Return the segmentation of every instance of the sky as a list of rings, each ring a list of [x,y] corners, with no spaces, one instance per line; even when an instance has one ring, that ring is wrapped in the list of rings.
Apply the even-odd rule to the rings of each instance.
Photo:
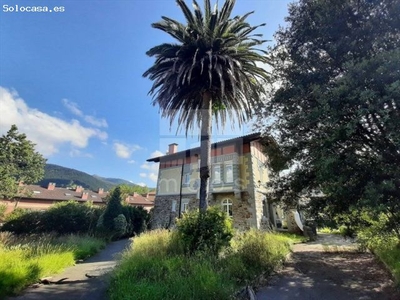
[[[163,15],[184,23],[183,13],[173,0],[0,0],[0,135],[5,134],[14,123],[36,146],[36,150],[44,156],[48,162],[99,176],[125,179],[137,184],[156,187],[158,164],[145,162],[149,158],[165,154],[170,143],[178,143],[178,151],[199,146],[198,131],[192,132],[186,137],[184,131],[177,131],[177,124],[161,118],[158,107],[152,105],[152,97],[148,95],[152,82],[141,75],[153,64],[154,59],[146,56],[146,51],[155,46],[172,40],[167,34],[151,27],[151,23],[158,22]],[[264,34],[263,39],[271,40],[264,46],[273,45],[273,35],[280,25],[284,26],[289,0],[237,0],[233,15],[242,15],[250,11],[256,12],[247,19],[253,25],[268,23],[256,32]],[[249,124],[240,129],[229,125],[224,129],[213,129],[213,142],[252,133],[252,126]],[[47,6],[52,12],[26,12],[33,6]],[[191,0],[186,0],[187,4],[191,6]],[[201,6],[204,1],[198,0]]]

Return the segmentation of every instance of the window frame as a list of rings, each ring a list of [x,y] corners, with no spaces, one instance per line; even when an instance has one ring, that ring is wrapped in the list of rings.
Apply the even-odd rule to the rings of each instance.
[[[221,201],[222,211],[228,215],[229,217],[233,217],[233,203],[232,199],[228,198],[226,198]]]
[[[212,167],[213,170],[212,175],[213,173],[212,182],[214,184],[219,184],[223,183],[222,176],[222,165],[220,164],[214,164]],[[216,175],[216,171],[217,167],[219,170],[219,177],[217,181],[216,178],[217,180]]]
[[[227,161],[225,162],[224,163],[224,168],[223,172],[224,176],[224,182],[227,183],[233,183],[234,179],[233,168],[233,161]],[[231,180],[228,181],[228,167],[230,167],[231,176]]]

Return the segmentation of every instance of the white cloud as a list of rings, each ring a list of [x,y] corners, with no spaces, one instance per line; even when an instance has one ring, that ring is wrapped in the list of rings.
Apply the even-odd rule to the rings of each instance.
[[[114,142],[113,148],[115,152],[118,157],[127,159],[131,157],[132,153],[137,150],[141,149],[141,147],[137,145],[130,145],[123,143],[118,142]]]
[[[92,154],[83,152],[77,149],[72,149],[69,154],[72,157],[80,157],[93,158],[93,155]]]
[[[150,179],[151,180],[156,183],[158,179],[159,165],[159,163],[155,163],[145,162],[139,167],[142,169],[143,169],[147,171],[146,173],[142,173],[138,174],[142,177],[145,177]],[[152,153],[156,153],[158,151],[156,151]]]
[[[86,122],[94,126],[99,127],[103,127],[107,128],[108,126],[108,124],[106,120],[104,119],[98,119],[93,116],[88,116],[90,115],[86,116],[85,115],[84,119]]]
[[[73,114],[80,117],[88,123],[94,126],[107,128],[108,126],[107,121],[104,119],[97,118],[94,116],[90,115],[86,115],[79,109],[78,104],[67,99],[62,99],[62,102],[67,109]]]
[[[143,163],[140,167],[140,168],[151,171],[156,172],[158,172],[158,163],[152,163],[147,162]]]
[[[62,99],[62,102],[67,109],[73,114],[77,116],[83,117],[83,112],[79,109],[77,103],[70,101],[67,99]]]
[[[94,128],[82,126],[79,121],[75,120],[66,121],[52,116],[42,112],[34,108],[30,108],[23,99],[19,97],[17,92],[5,88],[0,86],[0,134],[4,134],[10,128],[12,124],[16,124],[20,132],[26,134],[29,140],[36,144],[36,149],[46,157],[58,152],[61,145],[69,144],[75,148],[83,148],[87,147],[90,138],[97,138],[101,140],[106,140],[108,136],[106,132]],[[79,113],[79,108],[74,112]]]
[[[136,184],[143,187],[147,186],[145,183],[141,182]]]
[[[158,178],[158,174],[154,173],[150,173],[148,176],[150,179],[151,180],[154,182],[157,182]]]
[[[134,164],[136,162],[134,160],[130,160],[126,163],[130,164]]]
[[[158,150],[154,151],[152,154],[151,152],[150,158],[160,157],[161,156],[165,155],[164,153]]]

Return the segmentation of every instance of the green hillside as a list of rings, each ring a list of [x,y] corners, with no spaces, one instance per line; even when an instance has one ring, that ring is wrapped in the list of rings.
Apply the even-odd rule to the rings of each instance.
[[[43,186],[47,186],[50,181],[56,183],[56,187],[68,187],[76,185],[79,185],[89,190],[96,191],[100,188],[102,188],[106,191],[110,190],[113,187],[120,184],[127,184],[131,185],[136,186],[128,181],[122,179],[104,178],[97,176],[93,176],[83,172],[77,170],[56,165],[52,164],[46,164],[45,169],[45,174],[43,180],[42,180],[36,184]]]

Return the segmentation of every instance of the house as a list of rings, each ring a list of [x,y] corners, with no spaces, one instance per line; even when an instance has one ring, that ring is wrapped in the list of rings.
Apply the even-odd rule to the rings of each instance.
[[[96,192],[83,189],[82,185],[74,188],[58,188],[55,184],[50,182],[46,188],[38,185],[26,185],[20,184],[20,187],[23,191],[22,196],[12,200],[5,199],[0,201],[0,203],[5,203],[7,206],[5,214],[12,212],[16,207],[20,208],[34,210],[46,210],[52,205],[58,203],[73,200],[82,203],[90,202],[98,206],[106,206],[106,197],[110,194],[100,187]],[[154,205],[155,194],[150,193],[143,195],[135,193],[133,195],[129,195],[125,200],[127,204],[134,206],[141,206],[149,211]]]
[[[279,228],[285,225],[286,217],[284,211],[274,204],[268,202],[268,192],[264,184],[268,181],[269,171],[267,165],[268,157],[264,154],[260,132],[211,144],[211,156],[212,164],[209,185],[209,205],[217,205],[232,218],[234,227],[238,229],[261,228]],[[201,157],[199,147],[178,152],[178,144],[171,144],[166,155],[149,159],[146,161],[159,163],[159,171],[155,201],[152,227],[155,228],[172,226],[176,218],[181,216],[186,210],[198,208],[199,204],[199,168]]]

